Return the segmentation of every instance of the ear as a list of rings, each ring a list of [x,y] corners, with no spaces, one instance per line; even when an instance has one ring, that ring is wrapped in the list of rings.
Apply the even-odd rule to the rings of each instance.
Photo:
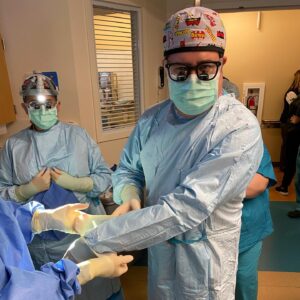
[[[61,107],[61,103],[62,102],[58,101],[56,106],[57,110],[57,112],[60,112]]]
[[[21,103],[21,105],[26,114],[28,115],[28,110],[26,105],[24,104],[26,103]]]
[[[223,66],[226,64],[227,60],[227,56],[224,56],[222,59],[222,63],[220,71],[221,71],[222,76],[223,78]]]

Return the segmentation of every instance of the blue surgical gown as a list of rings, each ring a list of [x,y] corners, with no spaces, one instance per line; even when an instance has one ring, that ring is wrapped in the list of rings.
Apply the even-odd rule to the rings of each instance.
[[[43,167],[56,167],[68,173],[73,176],[80,177],[90,176],[93,181],[93,189],[88,194],[75,192],[75,194],[79,202],[93,202],[92,199],[96,198],[111,185],[111,173],[102,156],[98,146],[90,137],[84,129],[78,126],[58,122],[49,130],[41,132],[27,128],[14,135],[7,140],[0,156],[0,196],[6,199],[11,199],[18,201],[15,195],[15,188],[20,185],[30,182]],[[103,210],[98,211],[95,207],[97,213],[104,212]]]
[[[260,128],[254,115],[238,101],[231,96],[221,96],[210,110],[192,119],[183,119],[177,116],[173,103],[168,100],[155,106],[144,113],[130,137],[121,157],[120,166],[113,176],[114,199],[120,203],[120,193],[125,185],[132,184],[141,189],[145,188],[146,195],[145,208],[106,222],[86,235],[86,243],[96,252],[134,250],[149,247],[148,268],[149,285],[148,289],[149,299],[162,300],[234,299],[236,270],[241,221],[242,202],[246,187],[258,168],[263,150]]]
[[[0,237],[1,241],[0,254],[0,300],[19,300],[48,299],[55,300],[72,299],[76,293],[80,292],[80,286],[77,280],[77,275],[79,272],[77,265],[68,260],[62,260],[56,263],[49,263],[43,266],[40,271],[35,270],[26,244],[32,240],[33,236],[31,225],[32,215],[37,208],[43,208],[43,206],[37,202],[30,202],[23,206],[16,203],[0,199]]]
[[[73,125],[59,122],[47,131],[40,132],[27,128],[14,135],[7,140],[3,149],[0,154],[0,196],[6,199],[11,199],[17,201],[15,194],[15,188],[20,185],[30,182],[43,167],[56,167],[68,173],[73,176],[80,177],[88,176],[92,178],[93,182],[93,190],[87,193],[83,193],[73,192],[79,202],[90,202],[88,212],[92,214],[105,214],[105,211],[101,203],[98,199],[99,195],[111,186],[111,173],[102,156],[98,146],[91,138],[83,128]],[[77,236],[75,235],[70,235],[58,241],[48,240],[41,239],[40,235],[36,235],[29,247],[32,258],[36,268],[49,261],[56,261],[62,258],[69,246]],[[99,288],[94,290],[98,297],[94,299],[106,299],[113,293],[119,290],[120,283],[118,278],[114,279],[97,278]],[[91,283],[84,286],[82,295]],[[33,197],[27,201],[35,199]]]

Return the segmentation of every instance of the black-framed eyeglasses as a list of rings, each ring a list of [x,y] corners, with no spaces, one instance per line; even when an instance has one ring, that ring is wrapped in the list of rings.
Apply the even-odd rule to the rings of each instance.
[[[201,62],[195,66],[189,65],[191,64],[177,63],[169,63],[165,65],[168,71],[169,78],[172,80],[177,82],[184,81],[188,78],[192,71],[193,70],[195,70],[198,78],[199,78],[199,80],[207,81],[211,80],[215,78],[218,72],[219,66],[220,68],[221,62],[219,61],[204,61],[206,62]]]
[[[57,103],[56,101],[48,100],[44,101],[46,102],[41,102],[34,100],[26,104],[27,108],[33,110],[39,109],[43,106],[44,106],[46,110],[51,109],[55,107],[56,107]]]

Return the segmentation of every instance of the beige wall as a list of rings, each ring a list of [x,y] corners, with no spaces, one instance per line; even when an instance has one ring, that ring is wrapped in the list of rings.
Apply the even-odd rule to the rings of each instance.
[[[193,0],[167,0],[166,3],[167,3],[166,12],[166,18],[168,18],[173,14],[178,11],[185,8],[194,6],[195,1]]]
[[[269,120],[279,120],[280,115],[283,107],[283,97],[285,92],[292,82],[294,72],[300,68],[300,57],[299,53],[300,45],[299,35],[300,21],[300,10],[277,10],[275,11],[265,11],[261,12],[261,20],[260,29],[257,28],[257,12],[224,13],[221,15],[227,32],[227,45],[226,54],[228,57],[228,62],[224,69],[227,77],[238,85],[242,94],[242,83],[249,83],[266,82],[265,96],[262,119]],[[268,147],[273,161],[279,161],[280,146],[281,142],[280,129],[263,129],[263,134],[264,140]]]
[[[98,99],[95,68],[95,59],[91,54],[91,49],[92,7],[92,0],[54,0],[50,1],[32,0],[21,1],[15,0],[0,0],[0,31],[6,43],[6,49],[5,54],[14,102],[17,108],[17,121],[8,127],[9,132],[7,136],[0,136],[0,145],[6,137],[28,125],[27,119],[20,106],[19,90],[24,74],[33,70],[58,71],[61,93],[60,98],[63,104],[61,115],[62,120],[76,122],[88,130],[92,137],[96,138],[95,99]],[[243,82],[266,82],[265,103],[263,113],[263,119],[278,119],[282,108],[282,98],[285,91],[291,82],[294,71],[300,67],[298,30],[300,26],[300,10],[289,10],[285,11],[262,11],[260,30],[256,28],[257,12],[251,12],[222,14],[228,34],[227,54],[229,58],[225,71],[226,75],[241,87]],[[142,62],[144,77],[144,92],[143,103],[146,108],[165,98],[167,94],[167,89],[159,90],[157,86],[158,78],[158,67],[162,60],[162,30],[167,16],[184,7],[192,5],[194,1],[154,0],[117,0],[113,1],[141,8],[142,32]],[[104,142],[100,144],[106,160],[110,163],[118,162],[120,153],[127,138],[123,138]],[[278,129],[264,129],[263,134],[274,161],[279,160],[280,133]]]
[[[17,108],[17,121],[8,127],[8,134],[0,137],[0,146],[7,137],[28,125],[27,118],[20,105],[21,101],[18,93],[24,74],[33,70],[50,71],[58,71],[60,86],[60,98],[63,104],[60,118],[65,121],[73,121],[86,128],[93,138],[96,139],[95,99],[98,99],[95,68],[95,58],[91,56],[91,44],[88,39],[91,38],[92,18],[92,0],[53,0],[49,1],[33,0],[20,1],[16,0],[0,0],[0,31],[6,43],[6,49],[5,54],[14,102]],[[144,89],[143,106],[146,108],[166,97],[166,89],[158,90],[158,68],[162,60],[162,30],[165,19],[165,2],[157,0],[147,1],[133,1],[118,1],[122,4],[127,4],[141,8],[142,20],[142,62],[144,74]],[[125,138],[101,143],[100,146],[108,163],[117,163],[123,146],[127,139]]]
[[[74,66],[73,43],[72,45],[68,1],[53,0],[52,2],[44,1],[42,6],[41,1],[37,0],[20,1],[16,0],[2,0],[0,3],[0,31],[5,41],[6,49],[5,54],[12,92],[13,99],[17,112],[17,121],[9,126],[8,131],[9,135],[28,125],[27,118],[21,107],[21,99],[19,95],[19,89],[24,77],[24,73],[29,73],[33,70],[52,71],[58,71],[60,86],[60,98],[63,104],[61,116],[63,120],[71,120],[80,123],[78,100],[79,101],[76,89]],[[1,136],[0,143],[6,137]]]

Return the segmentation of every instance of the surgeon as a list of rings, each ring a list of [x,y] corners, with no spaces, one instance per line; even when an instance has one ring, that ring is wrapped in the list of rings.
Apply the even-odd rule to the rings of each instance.
[[[288,212],[288,216],[291,218],[300,218],[300,152],[298,147],[298,149],[296,161],[296,173],[295,180],[294,185],[295,183],[296,201],[296,205],[294,210]],[[291,114],[290,123],[294,126],[300,127],[300,93],[295,100],[291,103],[290,108],[290,116]],[[288,143],[291,143],[291,140],[289,138]]]
[[[245,198],[243,201],[241,233],[239,244],[239,252],[237,276],[236,287],[235,300],[256,300],[258,291],[258,264],[263,244],[263,240],[273,232],[272,220],[269,205],[269,188],[275,185],[277,181],[274,172],[270,155],[265,144],[264,149],[263,156],[257,171],[247,188]],[[223,83],[223,94],[234,93],[237,99],[239,96],[239,92],[237,86],[232,82],[227,80],[226,84]]]
[[[222,87],[226,92],[226,93],[230,94],[233,93],[236,99],[240,99],[240,95],[239,90],[236,84],[231,81],[227,78],[223,76],[223,82]]]
[[[127,251],[148,248],[148,273],[149,283],[148,290],[149,300],[179,300],[203,299],[233,300],[235,296],[236,273],[241,222],[241,210],[246,187],[256,172],[262,157],[263,147],[259,125],[254,115],[231,95],[222,95],[222,69],[226,60],[224,56],[226,36],[224,27],[218,13],[203,7],[191,7],[175,13],[168,21],[164,30],[164,48],[165,64],[168,74],[170,99],[156,105],[145,112],[139,120],[124,149],[118,169],[113,175],[114,200],[121,205],[114,214],[121,216],[112,219],[87,232],[81,242],[97,253],[108,251]],[[140,209],[142,196],[145,191],[145,208]]]
[[[50,78],[40,73],[34,73],[26,78],[22,85],[20,93],[23,99],[22,105],[30,120],[31,126],[10,137],[6,142],[0,156],[0,196],[21,203],[26,203],[34,199],[42,203],[47,208],[51,209],[69,203],[89,203],[88,212],[92,214],[105,214],[104,208],[99,201],[99,195],[111,186],[111,173],[104,160],[97,145],[82,127],[60,122],[58,116],[61,106],[58,96],[58,88]],[[71,243],[78,236],[65,234],[60,232],[51,231],[35,236],[29,247],[34,264],[38,269],[47,262],[60,260]],[[78,299],[88,299],[105,300],[114,295],[120,293],[120,284],[119,279],[97,279],[97,286],[92,286],[92,282],[86,285]]]
[[[259,168],[247,188],[245,198],[243,202],[241,235],[239,245],[239,253],[237,277],[235,300],[256,300],[258,291],[258,264],[263,244],[263,240],[273,232],[272,220],[269,205],[269,188],[277,183],[273,168],[271,158],[266,146],[264,146],[264,153]]]
[[[50,210],[45,210],[43,206],[37,202],[29,202],[23,206],[14,202],[9,201],[5,201],[0,198],[0,235],[1,239],[0,256],[0,299],[26,300],[37,299],[49,299],[53,300],[74,299],[74,295],[80,293],[81,289],[80,285],[84,284],[89,281],[98,276],[107,277],[119,276],[127,271],[127,264],[132,260],[132,256],[118,256],[114,254],[107,254],[100,257],[85,261],[77,265],[70,261],[63,259],[55,263],[48,263],[41,267],[40,271],[35,270],[26,244],[30,242],[35,234],[39,232],[54,229],[71,233],[77,233],[76,226],[76,218],[85,214],[79,211],[88,207],[86,204],[71,204]]]

